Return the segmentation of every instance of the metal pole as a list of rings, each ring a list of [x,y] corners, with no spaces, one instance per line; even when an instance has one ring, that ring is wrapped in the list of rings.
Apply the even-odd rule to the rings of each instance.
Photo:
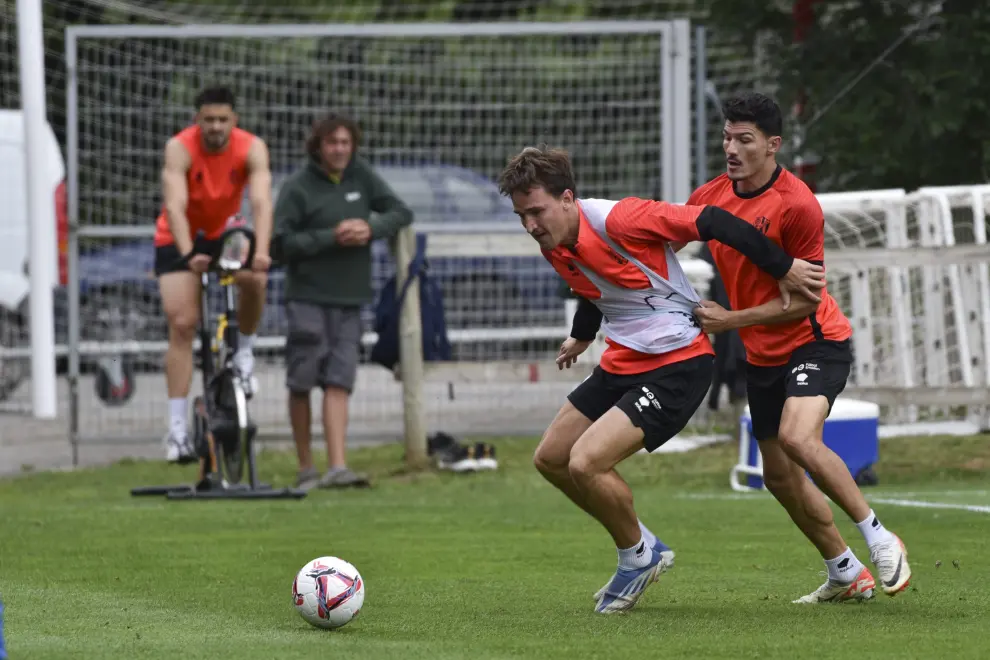
[[[65,41],[65,52],[67,76],[66,114],[67,130],[67,171],[68,227],[67,265],[68,331],[69,421],[69,436],[73,466],[78,466],[79,418],[80,330],[79,243],[79,180],[78,167],[79,125],[78,105],[77,36],[67,29]]]
[[[695,74],[694,78],[695,100],[695,188],[699,187],[705,183],[708,177],[707,172],[707,97],[706,93],[707,79],[707,65],[706,42],[707,31],[705,25],[696,25],[694,33],[695,59]]]
[[[21,101],[25,133],[25,154],[29,235],[29,255],[32,407],[35,419],[52,419],[56,417],[56,386],[53,288],[55,284],[56,254],[54,211],[54,190],[46,190],[43,173],[47,171],[45,82],[41,0],[17,0],[17,11]]]

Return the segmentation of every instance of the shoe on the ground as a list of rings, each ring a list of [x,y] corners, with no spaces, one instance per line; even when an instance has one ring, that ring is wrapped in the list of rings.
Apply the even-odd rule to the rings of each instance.
[[[476,465],[478,470],[496,470],[498,466],[495,447],[490,444],[482,442],[475,443],[474,454]]]
[[[165,449],[167,462],[173,464],[184,465],[198,461],[198,457],[187,435],[178,434],[173,431],[169,431],[163,438],[163,444]]]
[[[370,482],[366,477],[353,472],[350,468],[344,467],[338,468],[330,468],[319,480],[317,485],[321,488],[337,488],[360,487],[366,487],[370,486]]]
[[[233,357],[233,364],[239,376],[246,395],[250,399],[258,390],[258,380],[253,374],[255,363],[255,358],[252,351],[241,349],[236,352]]]
[[[856,602],[869,600],[874,596],[875,581],[868,568],[864,567],[854,580],[848,583],[841,583],[829,579],[813,592],[791,602],[800,604],[833,603],[852,601]]]
[[[877,570],[877,575],[880,581],[880,585],[885,594],[892,597],[908,587],[911,576],[911,570],[907,560],[907,551],[901,539],[895,535],[891,535],[891,540],[870,546],[870,557]]]
[[[653,547],[654,551],[660,554],[663,561],[663,565],[659,574],[665,573],[674,566],[675,554],[673,550],[667,546],[658,538]],[[593,598],[596,602],[600,600],[609,586],[610,582],[604,585],[594,594]]]
[[[298,470],[295,486],[302,489],[308,490],[316,486],[319,482],[321,476],[318,470],[314,467]]]
[[[443,432],[438,432],[428,437],[427,453],[430,457],[450,450],[460,445],[455,438]]]
[[[464,446],[456,443],[455,445],[438,452],[434,455],[437,468],[443,470],[459,473],[477,472],[478,464],[475,455],[475,446]]]
[[[666,571],[667,567],[662,554],[651,548],[651,557],[650,564],[644,568],[631,570],[619,568],[598,600],[595,609],[597,613],[608,614],[628,611],[634,607],[644,592],[652,583],[656,582],[661,574]]]

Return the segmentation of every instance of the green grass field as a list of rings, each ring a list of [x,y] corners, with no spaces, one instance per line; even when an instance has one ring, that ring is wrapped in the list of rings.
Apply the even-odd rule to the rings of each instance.
[[[887,526],[901,534],[910,549],[914,578],[908,591],[892,599],[881,594],[868,604],[797,606],[789,601],[819,586],[824,565],[769,495],[733,495],[727,485],[735,447],[724,445],[681,455],[634,456],[622,472],[634,488],[641,517],[677,551],[677,566],[652,587],[631,614],[605,617],[594,613],[591,595],[612,574],[616,555],[606,533],[542,480],[529,463],[534,441],[499,441],[501,470],[489,474],[393,476],[402,456],[398,446],[354,451],[353,464],[376,475],[376,487],[366,491],[316,492],[297,502],[173,502],[129,497],[131,486],[176,481],[188,472],[154,463],[132,463],[73,473],[30,475],[0,483],[0,584],[5,606],[5,631],[12,660],[70,659],[223,658],[592,658],[634,656],[656,658],[990,658],[990,441],[978,438],[884,440],[878,472],[882,484],[868,491],[872,498],[901,503],[874,505]],[[290,598],[293,575],[309,559],[328,554],[341,556],[359,567],[368,586],[364,610],[353,623],[336,632],[314,630],[295,613]],[[287,484],[294,473],[290,456],[264,454],[264,478]],[[861,558],[868,559],[861,537],[843,516],[840,527]],[[977,508],[917,508],[906,501]]]

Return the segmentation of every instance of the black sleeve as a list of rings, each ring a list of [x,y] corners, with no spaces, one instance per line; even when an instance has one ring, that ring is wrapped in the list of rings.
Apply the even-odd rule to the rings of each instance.
[[[582,341],[589,341],[594,340],[600,327],[603,315],[596,305],[590,301],[582,297],[578,296],[578,306],[572,321],[572,328],[570,334],[572,338]]]
[[[718,207],[709,205],[698,215],[696,225],[702,241],[715,240],[739,251],[758,267],[776,279],[782,279],[790,269],[794,260],[781,247],[771,241],[751,224]]]

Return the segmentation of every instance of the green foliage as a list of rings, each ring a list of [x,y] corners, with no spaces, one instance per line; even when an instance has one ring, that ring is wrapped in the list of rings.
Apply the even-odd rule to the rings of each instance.
[[[820,156],[819,180],[834,189],[859,189],[976,183],[990,180],[990,123],[986,122],[990,101],[990,72],[984,64],[990,60],[990,9],[984,2],[947,2],[931,22],[917,30],[810,126],[806,136],[806,149]],[[907,0],[826,0],[815,4],[816,21],[802,45],[793,43],[794,25],[788,2],[777,8],[763,0],[711,0],[713,26],[755,34],[770,33],[770,53],[778,71],[778,99],[786,112],[804,89],[808,100],[803,119],[810,119],[903,34],[923,18],[926,4]]]

